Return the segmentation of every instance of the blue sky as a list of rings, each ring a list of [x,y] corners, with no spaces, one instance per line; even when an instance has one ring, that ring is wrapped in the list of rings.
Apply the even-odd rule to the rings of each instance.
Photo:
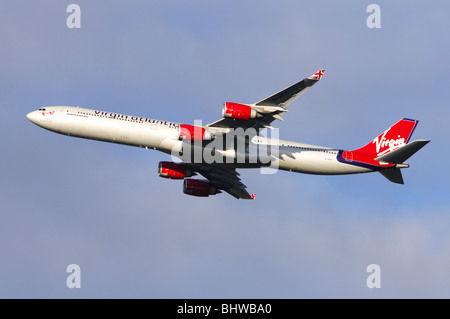
[[[81,8],[81,29],[67,29],[66,22],[68,1],[3,1],[0,5],[0,80],[1,90],[0,223],[0,298],[431,298],[450,298],[449,174],[445,159],[449,156],[448,123],[449,22],[446,15],[450,8],[447,2],[376,1],[381,9],[381,29],[369,29],[366,24],[368,2],[344,1],[243,1],[236,5],[226,1],[75,1]],[[257,194],[257,201],[236,200],[225,194],[204,199],[183,195],[181,182],[157,177],[157,162],[169,159],[165,154],[135,148],[66,137],[40,129],[25,118],[26,113],[46,105],[72,105],[186,123],[201,119],[205,124],[219,119],[223,101],[253,103],[321,69],[326,69],[324,78],[291,106],[285,122],[277,123],[282,139],[349,149],[359,148],[404,116],[420,120],[413,138],[432,139],[426,147],[409,160],[411,167],[403,171],[406,185],[395,185],[376,173],[353,176],[314,176],[283,172],[262,176],[257,169],[239,171],[250,192]],[[66,266],[77,263],[81,268],[81,289],[66,288]],[[367,265],[378,264],[381,268],[381,289],[370,289],[366,287]]]

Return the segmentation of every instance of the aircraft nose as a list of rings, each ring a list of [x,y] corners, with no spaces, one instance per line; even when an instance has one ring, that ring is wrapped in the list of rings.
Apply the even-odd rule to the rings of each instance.
[[[34,123],[36,123],[38,119],[38,112],[36,111],[32,111],[34,112],[31,112],[26,115],[29,120]]]

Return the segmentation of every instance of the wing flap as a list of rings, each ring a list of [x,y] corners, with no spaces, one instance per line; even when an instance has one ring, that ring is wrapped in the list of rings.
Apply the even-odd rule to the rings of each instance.
[[[222,167],[214,165],[198,164],[186,164],[193,170],[199,173],[203,176],[208,179],[210,183],[218,189],[223,190],[238,199],[253,199],[253,197],[248,193],[246,189],[246,185],[242,183],[239,177],[239,173],[234,168],[226,167]]]

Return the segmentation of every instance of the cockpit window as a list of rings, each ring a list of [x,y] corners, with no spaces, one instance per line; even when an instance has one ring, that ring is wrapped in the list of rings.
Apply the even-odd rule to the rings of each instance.
[[[42,108],[38,109],[38,111],[46,111],[46,109],[45,108]]]

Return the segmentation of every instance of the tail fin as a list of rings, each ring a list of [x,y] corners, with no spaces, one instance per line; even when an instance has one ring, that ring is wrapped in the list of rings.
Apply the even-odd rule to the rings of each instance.
[[[363,154],[370,155],[374,158],[380,157],[390,152],[395,150],[409,142],[413,132],[419,121],[417,120],[408,119],[404,118],[385,131],[363,147],[352,151],[354,153],[358,153]]]

